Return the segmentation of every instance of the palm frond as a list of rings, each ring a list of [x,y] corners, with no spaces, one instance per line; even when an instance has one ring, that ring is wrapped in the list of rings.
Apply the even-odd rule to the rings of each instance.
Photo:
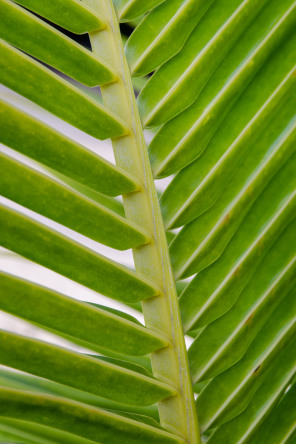
[[[15,94],[96,141],[112,139],[115,165],[46,122],[5,98],[0,101],[0,140],[7,148],[1,154],[0,246],[119,304],[117,308],[85,302],[5,270],[0,272],[0,309],[77,346],[75,350],[10,331],[0,330],[0,442],[47,443],[186,443],[195,444],[292,443],[295,438],[295,318],[296,250],[295,223],[296,191],[295,69],[296,47],[295,32],[296,10],[293,0],[147,0],[92,0],[55,2],[30,0],[0,0],[0,82]],[[101,245],[118,251],[133,249],[134,268],[129,268],[101,251]],[[118,23],[140,21],[123,47]],[[91,52],[65,33],[89,34]],[[132,76],[146,76],[136,102]],[[160,178],[170,178],[159,200],[154,181]],[[158,127],[147,151],[143,130]],[[129,314],[130,306],[143,313],[145,325]],[[194,338],[186,351],[185,333]],[[87,89],[99,86],[102,98]]]

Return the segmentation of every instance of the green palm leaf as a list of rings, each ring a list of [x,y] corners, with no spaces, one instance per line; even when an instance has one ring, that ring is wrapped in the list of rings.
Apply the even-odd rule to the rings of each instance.
[[[0,245],[11,252],[14,263],[21,256],[33,270],[48,270],[54,280],[46,284],[41,277],[6,266],[0,273],[0,311],[44,332],[40,337],[0,326],[0,442],[35,444],[73,443],[78,444],[103,443],[274,444],[293,443],[296,437],[295,388],[296,183],[295,76],[296,10],[293,0],[148,0],[66,0],[59,2],[28,0],[0,0],[0,79],[4,96],[0,101],[1,178],[0,183]],[[119,23],[132,21],[134,29],[123,49]],[[105,159],[99,150],[103,139],[111,139],[115,161]],[[75,283],[79,292],[88,291],[93,303],[68,291],[66,285]],[[123,264],[119,251],[132,249],[133,264]],[[91,51],[78,43],[76,34],[89,34]],[[148,127],[159,127],[147,150],[145,139]],[[136,102],[131,76],[147,76],[136,83],[141,91]],[[157,178],[168,178],[160,193],[156,191]],[[63,289],[57,287],[55,279],[65,282]],[[186,346],[185,335],[191,336],[191,346]]]

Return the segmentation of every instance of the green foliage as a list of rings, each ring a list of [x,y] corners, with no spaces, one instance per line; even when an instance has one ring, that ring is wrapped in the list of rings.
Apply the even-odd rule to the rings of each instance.
[[[0,0],[0,82],[6,87],[62,121],[96,139],[112,139],[115,165],[22,109],[6,100],[0,100],[0,142],[9,148],[0,154],[1,177],[0,246],[119,303],[118,309],[83,302],[13,274],[0,271],[0,310],[37,326],[80,347],[77,351],[1,329],[0,339],[0,442],[35,444],[75,443],[166,444],[292,444],[296,438],[295,286],[296,282],[296,129],[295,112],[296,8],[293,0],[116,0],[64,0],[60,1]],[[118,250],[133,250],[134,270],[97,252],[97,243]],[[133,20],[134,30],[123,49],[119,23]],[[91,52],[60,29],[76,34],[89,33]],[[159,199],[153,179],[166,177],[171,179]],[[158,127],[147,150],[143,129]],[[127,313],[131,306],[144,316],[145,325]],[[184,333],[192,337],[192,345],[186,350]],[[102,97],[96,97],[97,91],[84,92],[99,85]],[[141,91],[136,102],[132,81]],[[135,82],[131,76],[147,76]]]

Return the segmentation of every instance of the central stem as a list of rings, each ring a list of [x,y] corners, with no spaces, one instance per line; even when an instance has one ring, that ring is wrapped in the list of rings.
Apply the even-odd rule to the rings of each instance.
[[[160,291],[159,295],[143,302],[143,310],[146,326],[166,336],[170,342],[169,346],[151,354],[152,367],[154,376],[174,386],[178,392],[176,396],[165,399],[159,403],[159,410],[161,425],[170,431],[183,437],[186,442],[192,444],[200,444],[200,438],[187,355],[176,290],[172,272],[163,221],[157,196],[142,127],[131,81],[131,77],[123,49],[118,22],[113,7],[112,0],[83,0],[90,6],[105,17],[107,24],[106,29],[90,34],[93,52],[117,70],[118,74],[118,82],[101,87],[104,105],[125,121],[130,126],[130,134],[112,141],[116,163],[135,177],[142,187],[139,191],[123,196],[124,205],[127,218],[146,230],[151,239],[151,243],[133,249],[135,265],[137,271],[147,276],[159,286]]]

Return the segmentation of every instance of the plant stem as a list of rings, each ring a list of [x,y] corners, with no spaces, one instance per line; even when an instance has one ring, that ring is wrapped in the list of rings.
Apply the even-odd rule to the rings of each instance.
[[[154,376],[170,384],[176,388],[178,394],[159,402],[159,409],[161,425],[170,431],[181,436],[185,442],[192,444],[200,443],[200,436],[184,338],[180,315],[177,295],[170,262],[168,249],[163,222],[155,187],[142,127],[132,85],[131,77],[122,44],[119,26],[111,0],[83,0],[90,6],[99,12],[101,16],[105,17],[107,24],[105,29],[94,33],[90,35],[93,52],[108,63],[118,71],[118,82],[101,87],[104,105],[123,119],[131,128],[129,135],[112,140],[116,163],[134,176],[143,185],[139,191],[123,196],[124,205],[127,218],[146,230],[150,236],[152,243],[133,249],[136,270],[157,283],[160,289],[159,295],[143,302],[143,308],[145,323],[148,328],[162,333],[170,342],[170,346],[153,353],[151,357],[153,372]]]

